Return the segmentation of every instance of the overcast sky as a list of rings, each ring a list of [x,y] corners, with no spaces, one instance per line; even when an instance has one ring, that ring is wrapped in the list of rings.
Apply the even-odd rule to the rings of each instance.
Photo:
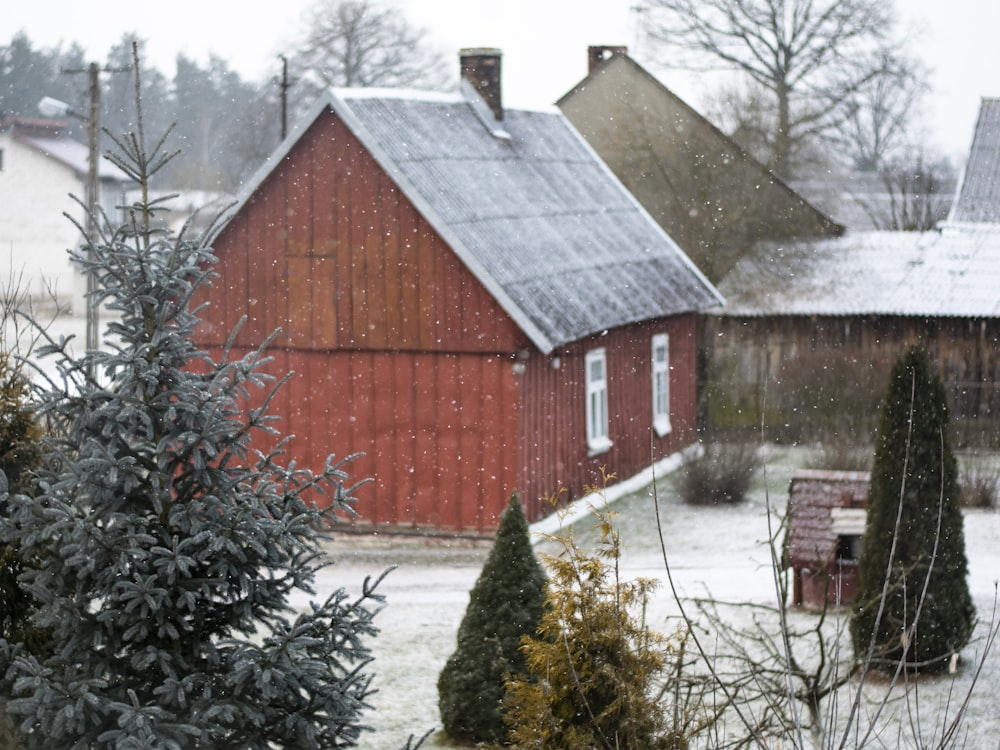
[[[34,44],[45,46],[76,41],[100,61],[125,32],[135,31],[147,41],[147,52],[153,64],[170,77],[177,52],[205,62],[210,51],[222,57],[245,78],[259,80],[278,73],[277,54],[290,53],[303,9],[314,0],[282,0],[276,3],[250,4],[243,0],[172,0],[166,3],[138,3],[134,0],[33,0],[7,0],[0,16],[0,38],[5,44],[16,31],[24,29]],[[432,43],[451,56],[461,47],[490,46],[503,50],[504,101],[509,106],[540,106],[552,103],[586,75],[586,47],[591,44],[627,44],[639,61],[648,64],[632,10],[637,0],[603,0],[591,4],[580,0],[397,0],[413,24],[427,29]],[[1000,96],[1000,44],[996,44],[996,29],[1000,27],[1000,4],[995,0],[896,0],[901,18],[919,30],[917,50],[933,72],[926,140],[958,160],[968,151],[981,96]],[[663,82],[698,109],[701,91],[686,73],[654,68]]]

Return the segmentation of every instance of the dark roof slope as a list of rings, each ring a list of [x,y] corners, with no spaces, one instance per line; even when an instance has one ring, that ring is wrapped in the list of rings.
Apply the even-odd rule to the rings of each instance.
[[[959,223],[1000,223],[1000,99],[983,97],[968,160],[954,206],[949,221]]]
[[[483,113],[480,100],[470,95],[388,90],[346,89],[331,91],[250,184],[239,202],[243,203],[302,133],[328,106],[338,115],[471,271],[543,352],[594,333],[635,322],[720,305],[719,293],[628,192],[559,112],[506,110],[502,123]]]

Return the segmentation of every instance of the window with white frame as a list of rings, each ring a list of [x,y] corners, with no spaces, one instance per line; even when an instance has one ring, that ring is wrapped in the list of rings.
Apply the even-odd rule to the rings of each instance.
[[[669,340],[667,334],[657,334],[652,337],[651,357],[652,365],[652,411],[653,427],[659,437],[671,432],[670,415],[669,384]]]
[[[586,380],[586,420],[588,449],[591,454],[607,451],[611,444],[608,433],[608,401],[606,356],[603,347],[587,352],[585,358]]]

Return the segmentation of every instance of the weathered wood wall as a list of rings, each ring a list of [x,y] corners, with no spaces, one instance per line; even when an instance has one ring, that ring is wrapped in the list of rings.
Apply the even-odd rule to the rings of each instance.
[[[779,405],[795,402],[795,393],[788,390],[807,387],[806,379],[825,385],[843,401],[840,408],[875,408],[868,421],[873,422],[893,362],[907,347],[918,343],[926,348],[945,385],[960,439],[974,440],[989,439],[1000,419],[1000,320],[981,318],[920,318],[897,316],[786,316],[748,317],[705,316],[704,335],[709,374],[706,388],[713,425],[759,424],[762,411],[766,422],[776,429],[797,419],[809,419],[810,414],[793,414]]]

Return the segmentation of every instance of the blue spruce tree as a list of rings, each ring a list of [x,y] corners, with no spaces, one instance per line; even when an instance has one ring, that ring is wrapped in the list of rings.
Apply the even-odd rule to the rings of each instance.
[[[0,641],[0,687],[27,748],[339,748],[357,745],[371,685],[369,640],[377,634],[372,619],[382,600],[368,579],[356,597],[340,590],[300,614],[289,603],[293,591],[312,595],[316,573],[322,564],[322,529],[354,503],[342,460],[315,474],[283,462],[283,443],[268,454],[253,451],[252,437],[270,429],[266,405],[277,385],[263,373],[264,351],[233,361],[213,361],[192,342],[198,313],[190,305],[195,290],[210,278],[213,257],[208,246],[154,229],[157,204],[144,199],[129,208],[130,219],[123,228],[105,229],[78,260],[97,283],[98,301],[117,315],[105,334],[106,350],[71,357],[66,341],[50,341],[45,353],[56,359],[61,378],[41,390],[38,411],[50,431],[45,443],[53,461],[40,471],[35,496],[11,495],[0,528],[0,540],[18,546],[26,565],[20,580],[39,603],[32,622],[50,635],[44,651],[22,642]],[[116,161],[147,191],[150,176],[166,162],[160,146],[147,153],[143,144],[140,109],[138,133],[119,141]],[[256,393],[266,406],[248,411],[243,405]],[[313,502],[325,491],[323,510]]]

